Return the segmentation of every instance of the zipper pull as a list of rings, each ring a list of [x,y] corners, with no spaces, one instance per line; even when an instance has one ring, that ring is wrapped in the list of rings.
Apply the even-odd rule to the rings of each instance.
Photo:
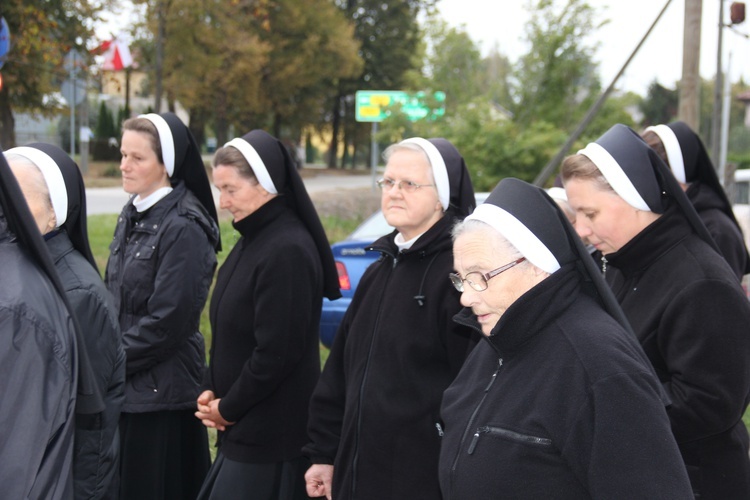
[[[480,436],[480,429],[478,429],[474,434],[468,450],[468,455],[472,455],[476,447],[478,440]]]
[[[601,258],[602,266],[602,275],[605,276],[606,276],[607,266],[608,261],[604,255],[603,254]]]
[[[436,421],[435,426],[437,429],[439,437],[443,437],[444,436],[444,432],[440,423]]]
[[[496,370],[493,374],[491,379],[484,391],[484,392],[488,392],[491,387],[495,381],[499,372],[499,371],[502,366],[503,362],[502,358],[498,358],[498,366]]]

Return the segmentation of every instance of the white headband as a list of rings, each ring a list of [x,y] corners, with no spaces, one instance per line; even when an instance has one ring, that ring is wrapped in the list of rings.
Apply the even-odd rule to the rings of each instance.
[[[444,211],[448,209],[450,201],[450,186],[447,169],[443,158],[436,146],[424,138],[415,137],[401,141],[401,144],[411,143],[417,145],[426,153],[432,167],[433,175],[435,181],[439,199]]]
[[[478,206],[471,215],[467,216],[465,220],[476,220],[486,223],[496,230],[521,252],[524,257],[537,267],[550,274],[560,269],[560,264],[549,249],[522,223],[514,216],[505,210],[491,203],[485,203]]]
[[[278,192],[262,159],[253,146],[245,140],[240,138],[235,138],[225,144],[224,147],[231,146],[237,149],[244,157],[248,162],[260,184],[265,190],[272,194],[277,194]]]
[[[550,197],[556,200],[568,201],[566,192],[564,188],[554,186],[546,190]]]
[[[618,195],[634,208],[645,211],[652,211],[618,163],[607,150],[597,143],[593,142],[587,145],[584,149],[578,151],[578,153],[588,157],[597,167]]]
[[[60,169],[55,161],[48,155],[44,152],[38,149],[29,147],[17,147],[9,149],[5,153],[6,155],[15,154],[26,158],[37,166],[41,172],[48,188],[51,203],[57,220],[56,226],[61,227],[67,219],[68,203],[67,189]]]
[[[158,134],[161,147],[163,160],[169,177],[171,178],[174,172],[175,164],[175,152],[174,139],[170,127],[164,118],[157,114],[153,113],[139,115],[139,117],[147,119],[155,125]]]
[[[669,165],[673,173],[679,182],[686,184],[687,182],[683,156],[679,141],[676,135],[672,129],[666,125],[660,124],[661,125],[651,126],[645,130],[654,132],[661,140],[665,149]]]

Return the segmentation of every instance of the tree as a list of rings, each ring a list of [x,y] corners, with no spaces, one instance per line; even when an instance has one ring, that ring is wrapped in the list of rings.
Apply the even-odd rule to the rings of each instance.
[[[667,123],[674,120],[677,115],[678,110],[679,94],[678,90],[671,90],[664,87],[655,80],[648,86],[647,95],[641,103],[640,109],[643,114],[643,125],[646,126]]]
[[[5,64],[2,69],[3,85],[0,91],[0,143],[5,148],[13,147],[15,143],[15,127],[14,111],[34,112],[49,116],[57,111],[59,103],[49,97],[53,92],[59,91],[60,85],[67,76],[62,64],[65,54],[74,47],[82,54],[86,54],[85,44],[92,34],[92,26],[98,12],[109,5],[109,0],[100,1],[90,0],[46,0],[42,2],[30,2],[23,0],[3,0],[0,10],[8,23],[12,45]]]
[[[450,27],[441,19],[434,19],[428,24],[427,29],[430,45],[426,71],[430,77],[429,82],[429,88],[446,92],[446,113],[452,113],[460,106],[469,102],[482,92],[484,82],[483,73],[484,69],[480,52],[477,46],[468,35],[464,29]]]
[[[585,41],[590,34],[604,24],[594,22],[595,10],[583,0],[567,0],[560,9],[554,0],[538,0],[532,8],[532,16],[525,29],[530,48],[529,52],[520,58],[515,75],[516,83],[513,89],[515,104],[513,111],[519,124],[524,125],[529,124],[542,117],[545,121],[569,131],[575,127],[601,88],[594,56],[596,45],[586,45]]]
[[[353,96],[357,90],[402,90],[406,81],[414,76],[413,70],[422,66],[420,47],[421,31],[417,21],[417,15],[423,10],[433,7],[436,0],[337,0],[336,4],[355,25],[355,37],[360,43],[360,55],[364,63],[361,73],[355,78],[340,80],[338,87],[338,94],[332,101],[330,111],[332,132],[328,158],[329,167],[336,167],[336,154],[339,149],[339,134],[344,128],[344,149],[357,143],[367,141],[369,128],[358,126],[354,119]]]

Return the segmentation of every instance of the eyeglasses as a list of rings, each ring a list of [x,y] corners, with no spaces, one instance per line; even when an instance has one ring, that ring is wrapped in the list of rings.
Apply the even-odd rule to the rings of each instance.
[[[422,187],[431,187],[435,184],[419,184],[412,181],[404,180],[400,181],[396,181],[392,179],[386,178],[382,178],[376,181],[378,187],[382,190],[387,191],[391,190],[394,186],[398,186],[399,189],[404,191],[408,193],[413,193],[418,189]]]
[[[464,293],[464,282],[467,282],[476,292],[482,292],[488,288],[488,281],[507,270],[526,260],[525,256],[498,268],[485,274],[476,271],[468,273],[464,279],[457,273],[450,273],[449,277],[453,285],[459,292]]]

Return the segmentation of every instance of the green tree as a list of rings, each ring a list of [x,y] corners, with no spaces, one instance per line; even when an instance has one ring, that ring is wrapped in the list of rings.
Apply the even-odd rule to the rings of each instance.
[[[414,71],[421,68],[422,60],[421,31],[417,19],[419,13],[434,6],[436,0],[335,0],[336,4],[355,25],[354,36],[361,43],[359,52],[364,64],[362,71],[354,78],[343,79],[339,82],[337,95],[330,101],[331,141],[328,157],[328,167],[336,167],[336,153],[339,149],[340,133],[344,131],[343,142],[345,151],[350,147],[356,150],[356,145],[367,142],[369,138],[369,126],[357,124],[354,118],[354,95],[357,90],[407,90],[406,83],[414,79]]]
[[[679,98],[679,94],[677,90],[671,90],[664,87],[655,80],[648,87],[647,94],[641,103],[640,109],[643,114],[643,127],[647,126],[666,123],[674,120],[677,115]]]
[[[483,92],[483,71],[482,58],[478,47],[463,28],[451,28],[441,19],[435,19],[428,24],[427,29],[431,47],[429,53],[426,71],[429,76],[430,85],[433,89],[442,91],[446,93],[446,112],[450,113],[455,111],[460,106],[469,102]]]
[[[57,112],[59,104],[48,96],[60,89],[60,85],[67,75],[63,68],[64,55],[74,47],[83,55],[87,53],[85,46],[92,33],[93,25],[98,12],[109,5],[109,0],[50,0],[31,2],[24,0],[3,0],[0,6],[0,15],[6,18],[11,36],[11,47],[2,70],[3,84],[0,94],[0,143],[5,148],[13,147],[15,143],[15,125],[14,112],[20,111],[38,113],[50,116]]]
[[[593,44],[587,45],[586,40],[593,32],[604,24],[595,22],[595,11],[585,0],[567,0],[561,7],[555,0],[539,0],[531,7],[532,17],[525,27],[526,37],[530,47],[529,52],[521,57],[515,73],[516,82],[513,89],[515,104],[513,110],[517,124],[526,125],[541,119],[570,132],[579,121],[601,88],[596,65],[593,59],[597,46]]]

